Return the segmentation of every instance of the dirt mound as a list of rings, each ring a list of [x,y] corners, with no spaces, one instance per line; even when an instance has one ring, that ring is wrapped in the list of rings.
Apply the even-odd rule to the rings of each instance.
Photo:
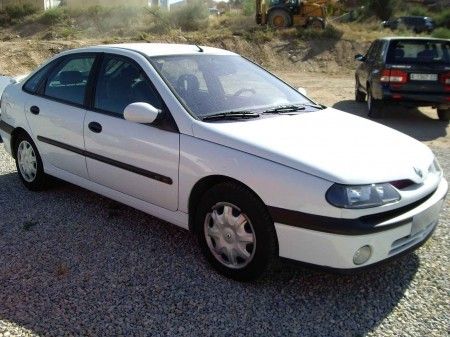
[[[308,41],[275,39],[265,43],[254,42],[239,36],[234,36],[212,41],[204,41],[204,44],[234,51],[247,57],[255,62],[273,70],[279,70],[309,72],[337,73],[348,72],[354,69],[355,63],[353,59],[355,54],[366,50],[368,44],[344,40],[314,40]],[[0,42],[0,74],[7,75],[16,75],[29,72],[51,56],[65,50],[82,46],[102,44],[104,41],[94,40],[73,40],[69,41],[55,40],[50,41],[40,40],[34,40],[12,39],[13,40]],[[167,42],[190,43],[180,38],[163,39]],[[113,42],[130,42],[129,40],[117,41]]]

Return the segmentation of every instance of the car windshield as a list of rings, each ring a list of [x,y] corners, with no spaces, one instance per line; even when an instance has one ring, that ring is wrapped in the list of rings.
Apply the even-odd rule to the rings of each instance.
[[[237,55],[212,55],[200,54],[196,55],[160,56],[149,58],[152,64],[178,97],[191,113],[199,118],[214,114],[241,111],[257,111],[285,105],[302,104],[312,104],[312,102],[292,88],[266,71],[249,61]]]
[[[404,64],[413,64],[436,63],[448,65],[450,62],[450,41],[430,40],[397,40],[391,42],[387,56],[387,63]]]

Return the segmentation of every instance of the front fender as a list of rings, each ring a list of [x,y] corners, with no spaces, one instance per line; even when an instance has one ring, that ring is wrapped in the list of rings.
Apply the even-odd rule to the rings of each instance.
[[[188,213],[190,193],[197,182],[206,177],[218,175],[229,177],[242,183],[252,190],[268,206],[300,211],[313,214],[339,217],[341,213],[339,209],[330,206],[325,198],[325,193],[333,183],[323,179],[247,153],[190,136],[180,135],[180,166],[179,189],[179,210]]]

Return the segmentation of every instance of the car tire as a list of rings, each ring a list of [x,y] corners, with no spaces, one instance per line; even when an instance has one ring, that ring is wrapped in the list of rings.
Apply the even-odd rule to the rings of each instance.
[[[276,9],[272,11],[271,11],[268,17],[268,21],[270,26],[274,28],[286,28],[291,26],[292,24],[292,19],[289,13],[285,10],[280,9]]]
[[[17,171],[20,179],[26,188],[32,191],[39,191],[45,189],[48,185],[49,180],[47,175],[45,174],[41,157],[34,142],[29,135],[21,132],[14,141],[14,153]]]
[[[382,116],[382,103],[380,100],[374,99],[371,91],[370,87],[368,87],[367,92],[368,92],[367,97],[368,116],[375,119],[377,118],[381,118]]]
[[[255,279],[268,270],[277,258],[278,248],[274,224],[266,207],[256,195],[245,187],[233,182],[224,182],[214,186],[204,194],[199,203],[195,216],[194,228],[202,253],[213,268],[221,274],[234,280],[247,281]]]
[[[437,111],[438,117],[440,121],[448,122],[450,119],[450,109],[437,109]]]
[[[356,78],[355,87],[355,101],[358,102],[365,102],[366,96],[366,94],[360,91],[359,88],[359,83],[357,79]]]

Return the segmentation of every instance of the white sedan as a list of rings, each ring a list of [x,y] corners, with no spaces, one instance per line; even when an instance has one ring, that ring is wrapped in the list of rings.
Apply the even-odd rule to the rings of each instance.
[[[57,55],[26,78],[7,86],[2,95],[0,131],[6,149],[16,160],[18,174],[24,185],[31,190],[39,190],[45,187],[49,174],[136,208],[194,232],[207,259],[219,272],[234,279],[245,280],[257,277],[279,256],[329,268],[347,270],[369,266],[415,248],[429,238],[436,227],[448,186],[441,169],[430,149],[412,138],[379,124],[318,104],[254,63],[229,51],[193,45],[147,44],[123,44],[76,49]]]

